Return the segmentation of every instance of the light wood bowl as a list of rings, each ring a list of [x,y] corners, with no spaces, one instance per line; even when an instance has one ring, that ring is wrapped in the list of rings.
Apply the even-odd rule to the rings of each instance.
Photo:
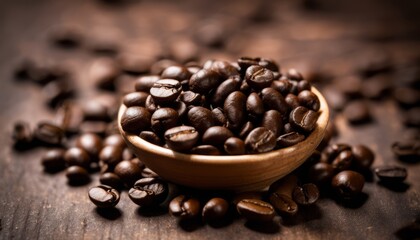
[[[239,192],[262,189],[291,172],[301,165],[313,152],[322,140],[329,118],[329,109],[326,101],[317,89],[312,86],[312,91],[317,95],[320,101],[320,114],[317,121],[317,125],[313,132],[303,141],[293,146],[265,153],[258,154],[213,156],[205,155],[199,155],[179,153],[163,147],[158,146],[148,142],[133,134],[127,133],[123,131],[120,123],[122,115],[126,109],[124,104],[121,105],[118,116],[118,124],[119,130],[128,145],[133,151],[137,157],[143,161],[145,165],[154,171],[163,178],[171,182],[186,186],[202,189],[207,189],[230,190]]]

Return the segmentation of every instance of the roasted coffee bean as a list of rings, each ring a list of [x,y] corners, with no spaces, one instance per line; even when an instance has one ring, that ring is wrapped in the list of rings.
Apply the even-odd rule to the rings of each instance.
[[[180,96],[180,100],[186,104],[188,106],[192,105],[199,106],[201,105],[202,101],[202,96],[201,94],[190,91],[183,91]]]
[[[300,106],[299,100],[297,96],[291,93],[290,93],[286,95],[285,99],[286,103],[290,106],[291,109],[298,108],[296,107]]]
[[[58,126],[54,124],[45,122],[39,122],[34,132],[34,137],[38,140],[44,143],[51,145],[57,145],[61,144],[64,137],[64,130]]]
[[[202,69],[191,76],[189,83],[190,89],[191,91],[196,92],[202,94],[208,94],[212,89],[216,88],[220,81],[220,77],[218,73],[212,70],[206,69]]]
[[[187,79],[190,79],[191,75],[191,74],[186,67],[180,66],[171,66],[167,68],[162,72],[161,77],[163,79],[174,79],[180,81]]]
[[[213,119],[212,112],[208,109],[204,107],[193,107],[188,111],[187,115],[189,124],[195,128],[198,132],[203,133],[209,128],[215,125]]]
[[[159,108],[152,114],[151,119],[151,127],[155,133],[161,134],[163,133],[167,130],[176,126],[178,122],[178,112],[171,108]]]
[[[305,184],[302,184],[304,185],[296,187],[295,188],[293,192],[293,200],[300,205],[309,205],[313,204],[318,200],[319,196],[319,192],[318,188],[315,184],[309,183]]]
[[[81,107],[71,102],[64,102],[58,109],[56,113],[55,121],[59,127],[61,127],[66,133],[71,134],[77,133],[84,118],[84,113]]]
[[[273,132],[272,132],[266,128],[262,127],[258,127],[251,131],[248,135],[245,140],[246,147],[249,152],[254,153],[260,153],[267,152],[273,150],[276,145],[276,138]]]
[[[147,167],[143,169],[141,173],[141,176],[144,178],[155,178],[159,177],[156,173],[149,168],[148,169]]]
[[[240,86],[240,81],[234,78],[229,78],[221,83],[216,89],[213,94],[211,99],[212,103],[216,105],[217,106],[223,106],[225,100],[229,94],[233,92],[238,90]]]
[[[251,88],[247,83],[246,81],[242,81],[242,82],[239,89],[241,92],[247,95],[251,93]]]
[[[220,150],[216,147],[212,145],[200,145],[191,149],[190,153],[192,154],[205,155],[221,155],[221,154]]]
[[[363,170],[361,171],[367,170],[370,168],[374,160],[375,156],[371,149],[370,150],[367,146],[361,145],[356,145],[351,148],[351,150],[353,154],[353,165],[358,169]]]
[[[98,159],[99,152],[101,151],[103,145],[102,144],[102,140],[98,135],[90,133],[80,135],[76,140],[76,144],[75,142],[76,147],[80,148],[84,150],[89,154],[89,158],[93,161],[97,161]]]
[[[198,217],[200,213],[201,208],[200,203],[197,199],[193,198],[190,198],[183,195],[180,195],[171,200],[170,204],[169,205],[169,213],[173,216],[180,218],[182,220],[192,219]]]
[[[229,204],[228,203],[225,199],[216,197],[211,199],[205,204],[203,208],[202,213],[203,220],[207,222],[214,223],[218,221],[223,221],[228,212],[229,208]]]
[[[290,133],[295,131],[293,127],[290,123],[286,123],[284,126],[284,133]]]
[[[139,92],[146,92],[148,93],[156,81],[157,82],[160,78],[160,76],[154,75],[149,75],[147,76],[142,76],[136,79],[135,82],[135,90]]]
[[[179,151],[187,151],[189,150],[196,144],[199,139],[199,134],[194,127],[188,126],[179,126],[170,129],[165,132],[164,136],[166,143],[172,150]]]
[[[283,120],[282,122],[283,117],[282,116],[278,111],[274,110],[268,110],[270,111],[265,112],[262,119],[261,126],[262,127],[264,127],[273,132],[276,137],[278,136],[282,133],[283,129]]]
[[[375,168],[375,173],[380,180],[385,183],[400,183],[404,181],[407,177],[407,171],[405,168],[396,166],[381,166],[383,167],[379,167]]]
[[[128,132],[137,134],[143,130],[149,129],[150,125],[151,115],[147,109],[146,108],[134,106],[135,107],[130,107],[126,109],[121,118],[121,126],[123,130]]]
[[[305,106],[305,107],[314,111],[318,111],[320,107],[320,102],[317,96],[312,92],[308,90],[304,90],[299,93],[297,97],[300,105]]]
[[[90,188],[89,192],[88,193],[89,198],[97,207],[102,208],[109,208],[113,207],[117,205],[120,199],[120,195],[118,191],[115,189],[109,186],[105,185],[101,185],[94,187]]]
[[[279,72],[279,67],[278,65],[274,60],[270,59],[265,59],[263,58],[258,61],[258,65],[270,70],[271,71],[275,72]]]
[[[402,160],[406,160],[418,158],[420,155],[420,140],[416,140],[412,139],[414,140],[407,140],[394,142],[391,147],[392,150],[395,156]]]
[[[299,93],[305,90],[309,90],[311,89],[311,85],[308,81],[304,80],[300,80],[302,81],[297,82],[297,93]]]
[[[343,114],[348,121],[352,124],[358,124],[370,121],[371,120],[371,116],[369,108],[367,104],[363,101],[359,100],[360,101],[356,101],[350,102],[345,108],[344,107]]]
[[[116,166],[121,160],[122,162],[122,154],[123,148],[116,146],[108,145],[110,146],[105,146],[100,152],[99,157],[100,161],[101,161],[107,164],[112,167]]]
[[[266,110],[270,110],[271,109],[279,111],[283,116],[287,114],[288,112],[288,106],[283,96],[273,88],[264,88],[261,92],[261,97]]]
[[[246,71],[245,78],[245,79],[248,85],[252,88],[256,90],[260,90],[267,87],[270,87],[274,79],[274,77],[273,72],[261,66],[255,65],[249,66]]]
[[[245,123],[242,127],[239,132],[239,137],[243,139],[245,139],[248,135],[254,128],[254,124],[250,121],[249,121]]]
[[[286,74],[286,77],[291,80],[299,81],[303,80],[303,77],[301,73],[295,69],[291,68],[293,69],[289,69]]]
[[[276,141],[277,141],[277,145],[281,148],[283,147],[287,147],[292,146],[298,143],[303,141],[305,138],[305,136],[296,132],[289,132],[291,133],[286,133],[278,137]]]
[[[257,93],[254,92],[248,95],[246,102],[246,110],[250,116],[251,117],[256,118],[264,114],[264,106],[262,100]]]
[[[103,146],[115,146],[120,148],[124,148],[126,145],[124,140],[119,133],[117,134],[113,134],[106,137],[103,141]]]
[[[74,148],[70,148],[65,152],[64,157],[64,159],[66,163],[67,166],[80,166],[86,169],[88,169],[91,161],[89,155],[84,149],[77,147],[72,147]]]
[[[245,199],[253,199],[262,200],[264,196],[265,193],[261,191],[249,191],[247,192],[242,192],[238,193],[233,196],[232,202],[235,206],[241,201]]]
[[[57,172],[64,169],[65,168],[65,164],[64,155],[65,151],[62,149],[51,149],[46,152],[42,157],[41,162],[46,172]]]
[[[258,65],[260,60],[260,58],[242,57],[238,59],[237,62],[240,68],[241,72],[241,73],[245,74],[245,72],[248,68],[249,67],[253,65]]]
[[[145,165],[139,158],[135,157],[130,160],[130,161],[136,165],[141,169],[144,170],[145,166]]]
[[[215,125],[224,126],[228,125],[227,124],[227,119],[223,112],[223,109],[219,107],[212,109],[213,122],[214,120]]]
[[[403,117],[403,121],[406,126],[411,127],[420,127],[420,107],[410,108],[407,112],[404,113]]]
[[[226,152],[227,153],[231,155],[238,155],[245,154],[245,144],[243,140],[239,138],[235,137],[231,137],[227,139],[226,140],[224,143],[224,149]]]
[[[242,199],[236,206],[238,213],[249,221],[262,222],[267,222],[272,221],[275,215],[274,207],[270,204],[261,200],[255,199]]]
[[[202,137],[202,143],[212,145],[218,147],[223,147],[224,142],[229,138],[234,136],[234,135],[228,128],[220,126],[215,126],[208,128],[204,133]]]
[[[290,93],[293,85],[292,84],[289,80],[285,79],[279,79],[281,80],[276,80],[272,83],[271,87],[280,93],[284,96],[285,96]]]
[[[148,93],[144,92],[133,92],[126,94],[123,98],[123,102],[126,107],[138,106],[145,107],[145,103],[147,98],[149,95]]]
[[[102,174],[101,173],[99,180],[101,184],[105,185],[110,186],[116,189],[120,189],[123,187],[123,183],[119,176],[112,172],[106,172]]]
[[[341,151],[338,155],[332,162],[331,164],[333,168],[334,168],[336,172],[339,172],[344,170],[348,170],[351,166],[353,162],[353,154],[351,150],[344,150],[346,151]]]
[[[297,176],[293,174],[290,174],[276,181],[269,186],[269,193],[274,193],[286,195],[286,196],[291,197],[294,189],[297,185],[298,180]]]
[[[239,74],[237,68],[230,63],[226,61],[214,61],[211,65],[210,69],[218,73],[219,75],[222,79],[226,79],[233,76],[238,76]]]
[[[313,182],[319,186],[325,186],[329,184],[330,184],[331,180],[334,175],[334,169],[330,164],[323,162],[319,162],[310,167],[308,171],[308,177],[311,182]]]
[[[70,184],[75,185],[84,184],[90,181],[90,177],[88,171],[84,168],[79,166],[73,165],[75,166],[71,166],[66,169],[66,176]]]
[[[22,148],[29,147],[31,143],[33,138],[29,123],[21,121],[19,121],[14,124],[12,136],[14,143],[14,147],[17,148]]]
[[[292,216],[296,214],[298,210],[298,205],[294,202],[292,198],[284,194],[280,194],[275,192],[271,194],[270,193],[269,200],[270,202],[279,214],[283,216]]]
[[[114,173],[121,179],[125,186],[130,187],[132,187],[135,182],[139,179],[141,178],[141,174],[142,170],[138,165],[128,160],[125,160],[120,162],[115,166]]]
[[[351,150],[351,146],[350,146],[346,144],[338,143],[340,144],[334,144],[327,146],[322,153],[321,162],[331,163],[342,151]]]
[[[155,82],[150,90],[150,94],[153,98],[154,102],[159,105],[169,104],[176,100],[180,94],[182,90],[182,88],[181,84],[178,80],[170,79],[162,79]]]
[[[334,176],[332,180],[331,185],[335,190],[340,197],[345,199],[352,198],[359,194],[362,190],[364,185],[365,180],[363,176],[359,173],[354,171],[348,170],[341,172]]]
[[[228,128],[232,130],[236,130],[240,128],[245,120],[246,118],[246,97],[243,93],[239,91],[236,91],[229,94],[224,103],[224,113],[228,121]]]
[[[136,204],[143,207],[148,206],[157,205],[163,202],[166,198],[168,194],[168,187],[166,183],[158,178],[142,178],[135,182],[134,186],[129,190],[128,194],[131,200]]]
[[[177,101],[168,106],[170,106],[173,109],[178,113],[178,119],[185,119],[186,116],[188,111],[187,105],[183,102],[181,101]]]
[[[84,118],[85,120],[100,121],[108,121],[110,120],[108,112],[108,108],[103,104],[97,101],[87,101],[83,106]]]
[[[139,137],[151,143],[159,146],[163,145],[163,143],[159,136],[154,133],[155,132],[149,131],[142,131],[139,135]]]
[[[318,113],[314,111],[301,106],[299,106],[291,111],[289,120],[291,124],[299,130],[303,132],[310,132],[315,129],[318,118]]]

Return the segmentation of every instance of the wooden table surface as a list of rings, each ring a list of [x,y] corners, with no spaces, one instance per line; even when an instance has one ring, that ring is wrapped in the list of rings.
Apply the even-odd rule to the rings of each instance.
[[[207,225],[182,225],[164,211],[142,211],[129,200],[126,192],[122,193],[121,200],[116,209],[105,213],[97,210],[86,196],[88,187],[98,184],[98,173],[89,185],[77,187],[68,185],[63,172],[52,174],[44,173],[39,160],[45,149],[39,148],[30,151],[18,152],[12,149],[10,136],[13,123],[18,120],[27,120],[34,126],[39,120],[52,120],[54,112],[44,105],[45,97],[36,85],[13,81],[13,71],[17,63],[25,57],[52,60],[69,67],[75,75],[75,83],[80,91],[78,97],[82,102],[98,94],[87,77],[90,63],[96,58],[84,48],[68,51],[51,47],[48,41],[48,32],[57,25],[75,25],[84,31],[87,41],[93,39],[110,39],[119,42],[123,47],[148,56],[162,55],[174,38],[197,38],[201,24],[215,21],[222,24],[226,38],[223,48],[209,48],[198,44],[201,59],[216,58],[234,59],[242,55],[261,56],[277,60],[284,69],[294,67],[306,73],[312,69],[324,71],[338,77],[351,73],[357,63],[373,52],[390,54],[396,67],[420,57],[420,28],[419,5],[412,1],[383,0],[367,1],[320,1],[320,8],[313,10],[303,9],[303,1],[277,1],[256,3],[252,1],[192,1],[129,1],[124,5],[107,6],[92,0],[55,1],[51,0],[33,1],[14,0],[0,2],[0,135],[0,239],[281,239],[395,239],[394,231],[420,217],[420,165],[401,162],[394,157],[390,149],[392,143],[411,131],[402,126],[399,107],[390,99],[369,102],[375,119],[372,123],[355,127],[348,124],[340,113],[334,114],[339,136],[332,141],[365,144],[372,148],[376,154],[374,165],[395,164],[408,167],[407,189],[394,191],[378,184],[376,179],[365,184],[366,199],[361,205],[349,208],[327,198],[320,199],[316,206],[301,211],[293,218],[286,221],[277,216],[274,223],[262,227],[249,225],[242,219],[235,219],[232,223],[218,229]]]

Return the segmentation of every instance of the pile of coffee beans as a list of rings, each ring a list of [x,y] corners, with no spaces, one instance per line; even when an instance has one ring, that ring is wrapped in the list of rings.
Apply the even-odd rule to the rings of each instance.
[[[319,114],[320,102],[316,94],[311,91],[311,84],[303,78],[299,72],[293,69],[289,70],[285,75],[281,73],[279,65],[269,59],[241,57],[235,62],[209,60],[202,65],[174,65],[164,68],[159,75],[150,75],[141,77],[136,80],[135,91],[124,96],[123,101],[127,108],[121,117],[121,125],[124,131],[138,135],[151,143],[169,148],[175,151],[197,154],[216,155],[227,154],[234,155],[250,153],[261,153],[294,145],[304,140],[316,127]]]

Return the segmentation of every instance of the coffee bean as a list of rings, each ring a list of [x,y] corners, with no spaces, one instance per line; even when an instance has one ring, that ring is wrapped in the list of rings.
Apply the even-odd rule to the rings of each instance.
[[[83,106],[84,118],[85,120],[100,121],[109,121],[109,117],[108,110],[107,106],[97,101],[87,101]]]
[[[250,117],[255,118],[256,118],[263,115],[264,113],[264,106],[262,100],[257,93],[254,92],[248,95],[246,102],[246,110],[250,116]]]
[[[128,194],[131,200],[136,204],[143,207],[146,206],[150,206],[159,204],[163,202],[167,196],[168,192],[168,188],[166,183],[158,178],[142,178],[135,182],[134,186],[130,189]]]
[[[255,65],[251,65],[253,66],[248,67],[246,71],[245,78],[246,81],[249,86],[254,89],[259,90],[268,87],[273,83],[274,77],[273,72],[261,66]]]
[[[392,150],[395,156],[402,160],[408,160],[418,158],[420,155],[420,141],[418,140],[406,140],[402,141],[398,141],[393,143],[391,147]]]
[[[163,133],[167,130],[176,126],[178,122],[178,112],[171,108],[159,108],[152,114],[151,119],[151,127],[155,133],[161,134]]]
[[[334,144],[327,146],[327,148],[322,152],[322,156],[321,160],[322,162],[331,163],[342,151],[351,150],[351,146],[347,145],[349,144],[344,144],[340,143],[338,144]]]
[[[381,166],[383,167],[379,167],[375,168],[375,173],[380,180],[385,183],[400,183],[404,181],[407,177],[407,171],[405,168],[396,166]]]
[[[283,96],[273,88],[264,88],[261,92],[261,97],[266,110],[270,110],[271,109],[279,111],[282,115],[284,115],[288,113],[288,106]]]
[[[103,141],[103,146],[113,146],[121,148],[124,148],[126,145],[124,140],[119,133],[117,134],[113,134],[106,137]]]
[[[130,107],[126,109],[121,118],[121,126],[123,130],[128,132],[137,134],[143,130],[145,130],[150,127],[151,114],[149,112],[146,108],[140,107],[134,106],[136,107]]]
[[[304,80],[300,80],[302,81],[297,82],[297,93],[299,93],[305,90],[309,90],[311,89],[311,85],[308,81]]]
[[[243,140],[239,138],[235,137],[231,137],[227,139],[226,140],[224,143],[224,149],[226,152],[227,153],[231,155],[238,155],[245,154],[245,144]]]
[[[230,130],[235,130],[239,129],[242,125],[246,118],[246,112],[245,114],[246,106],[246,97],[243,93],[239,91],[236,91],[229,94],[224,103],[224,108],[223,106],[224,113],[228,121],[228,125]]]
[[[193,105],[197,106],[201,105],[202,101],[202,96],[201,94],[190,91],[183,91],[180,96],[180,100],[186,104],[188,106]]]
[[[123,183],[119,176],[112,172],[106,172],[102,174],[101,173],[99,180],[101,184],[105,185],[110,186],[116,189],[120,189],[123,187]]]
[[[218,221],[223,221],[228,212],[229,208],[229,204],[228,203],[225,199],[216,197],[211,199],[205,204],[203,208],[202,213],[203,220],[207,222],[214,223]]]
[[[109,145],[110,146],[105,146],[100,152],[99,157],[100,161],[101,161],[107,164],[112,167],[116,166],[122,159],[122,153],[123,149],[121,147]]]
[[[222,106],[225,100],[229,94],[233,92],[238,90],[240,86],[240,81],[234,78],[230,78],[224,81],[217,87],[212,96],[212,103],[217,106]]]
[[[318,200],[319,196],[319,192],[318,188],[315,184],[309,183],[305,184],[301,186],[296,187],[293,192],[293,200],[300,205],[309,205],[313,204]]]
[[[293,174],[290,174],[276,181],[269,186],[269,193],[275,193],[284,195],[290,197],[292,197],[292,194],[294,189],[297,185],[298,180],[297,176]]]
[[[120,162],[115,166],[114,173],[121,179],[125,186],[130,187],[132,187],[135,182],[139,179],[141,178],[141,174],[142,170],[139,166],[132,162],[128,160],[125,160]]]
[[[183,195],[180,195],[171,200],[170,204],[169,205],[169,211],[171,215],[179,218],[182,220],[192,219],[198,217],[200,213],[200,209],[201,209],[200,203],[197,199],[193,198],[190,198]]]
[[[133,92],[126,94],[123,98],[123,104],[127,107],[138,106],[145,107],[145,103],[147,98],[149,95],[148,93],[144,92]]]
[[[299,81],[303,80],[303,78],[302,74],[295,69],[292,68],[291,70],[290,68],[286,74],[287,78],[291,80]]]
[[[188,126],[180,126],[169,129],[165,132],[164,136],[166,143],[169,147],[170,148],[176,151],[187,151],[191,149],[197,142],[199,138],[199,134],[194,127]]]
[[[31,129],[30,128],[29,123],[21,121],[19,121],[14,124],[12,136],[14,143],[14,147],[17,148],[24,148],[29,147],[31,143],[33,138]]]
[[[283,216],[292,216],[296,214],[298,210],[298,205],[294,202],[292,198],[284,194],[280,194],[275,192],[275,193],[270,194],[269,198],[270,202],[279,214]]]
[[[227,120],[226,116],[225,116],[222,108],[218,107],[212,110],[213,122],[214,120],[215,125],[224,126],[228,125],[227,124]]]
[[[330,164],[323,162],[319,162],[310,167],[308,171],[308,177],[310,181],[315,183],[319,186],[326,186],[326,185],[330,184],[331,180],[334,175],[334,169]]]
[[[78,105],[74,103],[70,102],[64,102],[58,109],[56,113],[55,121],[59,127],[61,127],[66,133],[71,134],[77,133],[84,118],[84,113],[82,108]]]
[[[93,161],[97,161],[99,153],[102,148],[102,140],[98,135],[90,133],[80,135],[76,140],[76,144],[75,142],[76,147],[80,148],[84,150],[89,154],[89,158]]]
[[[141,176],[144,178],[158,178],[159,176],[153,171],[149,168],[148,169],[147,167],[143,169],[141,173]]]
[[[249,221],[263,222],[267,222],[272,221],[275,215],[274,207],[270,204],[261,200],[255,199],[242,199],[236,206],[238,213]]]
[[[178,119],[185,119],[186,116],[188,111],[187,106],[184,102],[180,101],[177,101],[173,103],[168,106],[175,110],[178,114]]]
[[[215,126],[208,128],[204,133],[202,139],[202,143],[212,145],[218,147],[222,147],[226,140],[227,139],[234,136],[233,134],[228,128],[220,126]]]
[[[286,95],[285,99],[286,103],[290,106],[291,109],[293,109],[299,106],[300,106],[299,100],[297,96],[291,93],[290,93]]]
[[[242,57],[238,59],[237,62],[240,68],[241,73],[244,75],[246,70],[251,66],[254,65],[258,65],[260,60],[260,58]],[[262,67],[264,67],[263,65]]]
[[[280,93],[284,96],[285,96],[290,93],[293,85],[292,84],[289,80],[285,79],[279,79],[281,80],[276,80],[272,83],[271,87]]]
[[[270,59],[265,59],[263,58],[258,61],[258,65],[270,70],[274,72],[279,72],[279,66],[274,60]]]
[[[156,81],[157,82],[160,78],[160,76],[154,75],[149,75],[147,76],[142,76],[136,79],[135,82],[135,90],[138,92],[144,92],[148,93]]]
[[[353,146],[351,150],[353,154],[353,163],[357,169],[360,169],[361,171],[368,170],[371,166],[374,160],[375,156],[371,149],[370,150],[367,146],[361,145],[355,145],[357,146]]]
[[[262,127],[258,127],[251,131],[248,135],[245,140],[246,147],[249,152],[254,153],[260,153],[267,152],[273,150],[276,145],[276,139],[275,135],[271,131],[266,128]]]
[[[359,194],[362,190],[364,185],[365,180],[363,176],[359,173],[354,171],[348,170],[341,172],[334,176],[332,180],[331,185],[340,197],[345,199],[352,198]]]
[[[226,61],[214,61],[211,65],[210,69],[218,73],[218,74],[222,79],[226,79],[233,76],[238,76],[239,74],[238,69],[230,63]]]
[[[341,151],[338,155],[332,162],[331,164],[333,168],[334,168],[336,172],[339,172],[344,170],[348,170],[351,166],[353,162],[353,154],[351,150],[344,150],[346,151]]]
[[[181,84],[178,80],[170,79],[162,79],[155,82],[150,90],[150,94],[153,98],[153,100],[156,104],[160,105],[161,104],[167,104],[171,103],[177,99],[180,94],[182,90],[182,88]]]
[[[192,75],[188,70],[186,67],[178,66],[171,66],[167,68],[162,72],[161,77],[163,79],[174,79],[180,81],[187,79],[190,79],[191,75]]]
[[[290,133],[295,131],[295,130],[291,124],[290,123],[286,123],[284,126],[284,133]]]
[[[65,168],[65,164],[64,155],[65,151],[62,149],[51,149],[46,152],[42,157],[41,162],[46,172],[57,172],[64,169]]]
[[[189,124],[195,128],[198,132],[203,133],[209,128],[215,125],[213,119],[212,113],[209,109],[202,107],[193,107],[187,112],[188,120]]]
[[[120,195],[118,191],[115,189],[109,186],[105,185],[101,185],[94,187],[90,188],[89,192],[88,193],[89,198],[97,207],[102,208],[109,208],[113,207],[117,205],[120,199]]]
[[[80,166],[86,169],[88,169],[91,161],[89,155],[84,149],[76,147],[72,147],[74,148],[70,148],[65,152],[64,157],[64,159],[66,163],[67,166]]]
[[[39,122],[34,132],[34,137],[41,142],[50,145],[57,145],[61,144],[64,137],[64,130],[58,126],[54,124],[46,122]]]
[[[305,136],[296,132],[292,132],[281,135],[277,139],[277,144],[280,148],[292,146],[298,143],[303,141],[305,138]]]
[[[212,70],[206,69],[202,69],[191,76],[189,83],[190,89],[191,91],[196,92],[201,94],[205,94],[209,92],[213,89],[216,88],[219,83],[220,79],[220,77],[218,73]]]
[[[152,74],[161,75],[163,71],[167,68],[171,66],[180,66],[180,64],[173,60],[167,59],[163,59],[156,62],[151,66],[150,71]]]
[[[348,121],[352,124],[358,124],[370,121],[371,120],[371,116],[369,108],[367,104],[363,101],[352,101],[354,102],[350,102],[345,108],[344,107],[343,114]]]
[[[283,117],[282,116],[278,111],[274,110],[270,110],[266,112],[265,112],[262,119],[261,126],[262,127],[264,127],[271,131],[276,137],[280,135],[282,133],[283,129],[283,120],[282,122]]]
[[[162,147],[163,143],[159,136],[154,133],[155,132],[149,131],[142,131],[139,135],[139,137],[151,143]]]
[[[250,94],[252,89],[251,88],[247,83],[246,81],[242,81],[242,82],[239,89],[241,92],[247,95],[249,95]]]
[[[198,145],[200,146],[193,147],[190,152],[191,154],[206,155],[221,155],[221,154],[220,150],[216,147],[212,145]]]
[[[320,107],[320,102],[317,96],[312,92],[308,90],[304,90],[299,93],[297,97],[298,99],[299,104],[308,108],[314,111],[318,111]]]
[[[84,184],[90,181],[90,177],[89,174],[85,168],[79,166],[73,165],[75,166],[71,166],[66,169],[66,176],[68,180],[71,185],[75,185]]]
[[[317,124],[316,123],[318,119],[318,113],[314,111],[308,109],[304,107],[300,106],[292,110],[290,114],[290,123],[299,130],[303,132],[310,132],[315,128]]]
[[[245,139],[248,135],[254,128],[254,124],[250,121],[249,121],[245,123],[242,127],[239,132],[239,137],[243,139]]]

